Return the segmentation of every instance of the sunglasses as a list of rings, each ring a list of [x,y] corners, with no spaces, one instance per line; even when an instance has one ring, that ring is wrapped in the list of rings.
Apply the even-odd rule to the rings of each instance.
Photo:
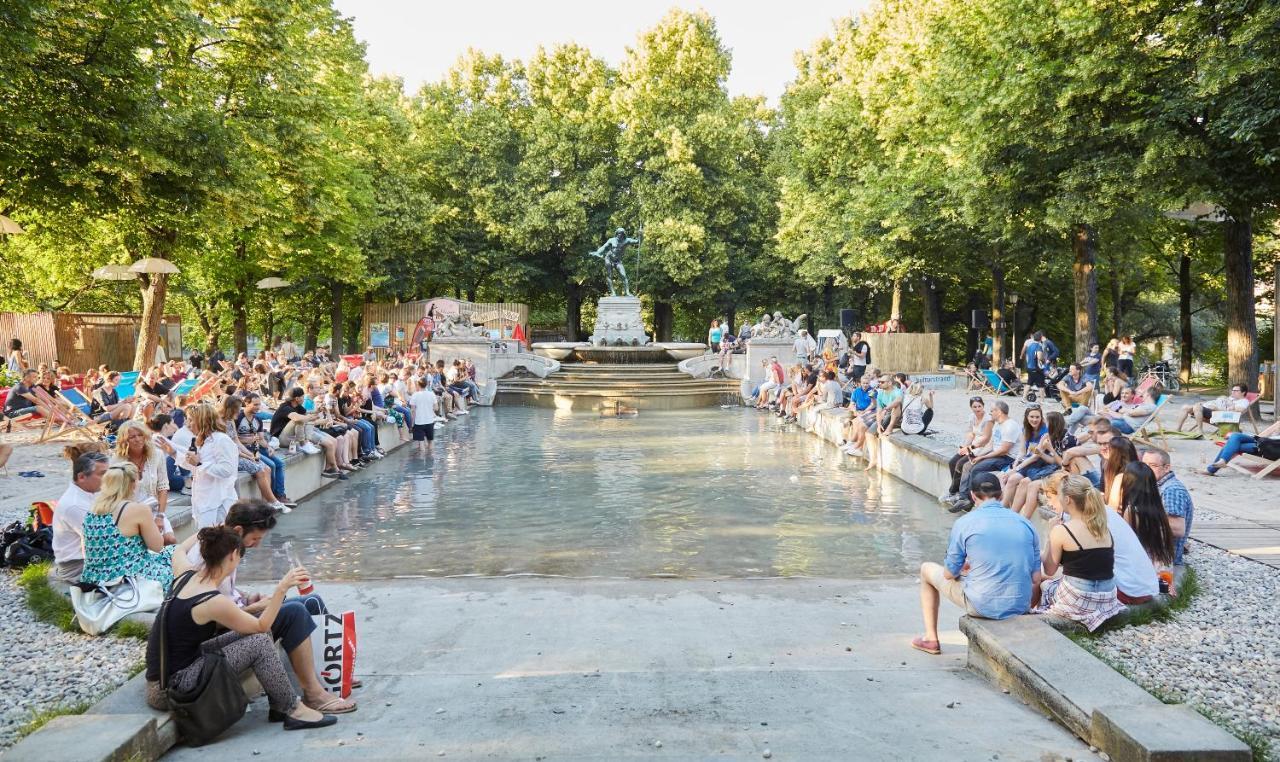
[[[971,404],[976,404],[983,405],[984,403],[983,398],[974,396],[976,397],[970,397],[969,402]]]
[[[1038,403],[1028,403],[1025,408],[1027,410],[1040,410],[1042,406]]]

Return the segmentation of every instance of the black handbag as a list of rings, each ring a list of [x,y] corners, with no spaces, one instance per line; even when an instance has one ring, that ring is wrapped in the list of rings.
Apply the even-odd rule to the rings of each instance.
[[[160,663],[159,685],[167,698],[180,736],[191,746],[200,746],[213,741],[243,717],[248,705],[248,700],[237,674],[232,670],[220,648],[212,647],[207,643],[201,648],[204,657],[197,683],[187,692],[168,685],[167,652],[166,635],[169,604],[195,573],[189,572],[175,583],[171,595],[162,605],[152,629],[152,635],[158,637],[158,655]]]

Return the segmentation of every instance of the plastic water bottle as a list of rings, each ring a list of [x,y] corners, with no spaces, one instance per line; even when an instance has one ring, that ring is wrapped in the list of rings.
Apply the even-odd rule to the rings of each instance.
[[[290,564],[290,568],[297,568],[302,566],[300,559],[291,542],[285,542],[282,548],[288,559]],[[308,595],[314,592],[314,585],[309,578],[305,583],[299,583],[298,588],[299,595]]]

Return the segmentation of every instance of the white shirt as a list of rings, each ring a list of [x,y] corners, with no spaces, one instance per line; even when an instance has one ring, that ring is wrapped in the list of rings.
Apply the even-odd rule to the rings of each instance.
[[[194,439],[194,435],[188,427],[184,426],[176,431],[170,439],[170,443],[178,453],[175,459],[180,467],[189,470],[183,459],[183,455],[189,450],[191,443]]]
[[[409,400],[409,405],[413,413],[414,425],[420,425],[436,423],[437,418],[435,413],[436,395],[429,389],[424,388],[414,393]]]
[[[1021,455],[1022,449],[1019,442],[1022,434],[1022,423],[1012,418],[1008,418],[1002,423],[994,423],[990,444],[991,449],[995,450],[1002,444],[1006,442],[1013,443],[1006,455],[1016,460]]]
[[[191,503],[193,515],[198,528],[220,524],[228,507],[238,499],[236,488],[239,452],[236,443],[224,433],[215,430],[198,450],[201,463],[193,472]],[[180,462],[185,466],[186,458],[184,454]]]
[[[1114,577],[1118,588],[1128,596],[1136,598],[1157,595],[1159,588],[1156,570],[1135,532],[1116,511],[1109,508],[1106,510],[1109,529],[1114,540]]]
[[[54,511],[52,546],[57,563],[84,559],[83,542],[83,522],[95,498],[94,494],[85,491],[72,482],[59,499]]]
[[[363,366],[359,365],[350,369],[348,373],[348,380],[354,382],[359,382],[364,376],[366,371]]]

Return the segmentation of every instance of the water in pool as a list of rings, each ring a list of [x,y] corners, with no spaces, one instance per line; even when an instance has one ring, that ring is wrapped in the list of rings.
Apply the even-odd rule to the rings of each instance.
[[[290,539],[317,580],[426,576],[535,574],[583,577],[740,577],[773,576],[873,577],[914,572],[920,562],[943,555],[950,522],[930,497],[891,477],[863,473],[860,460],[842,459],[835,448],[768,415],[743,408],[641,413],[637,418],[617,419],[523,407],[480,409],[448,425],[437,439],[434,459],[406,447],[315,496],[282,520],[261,548],[248,553],[241,578],[276,578],[286,566],[279,546]]]

